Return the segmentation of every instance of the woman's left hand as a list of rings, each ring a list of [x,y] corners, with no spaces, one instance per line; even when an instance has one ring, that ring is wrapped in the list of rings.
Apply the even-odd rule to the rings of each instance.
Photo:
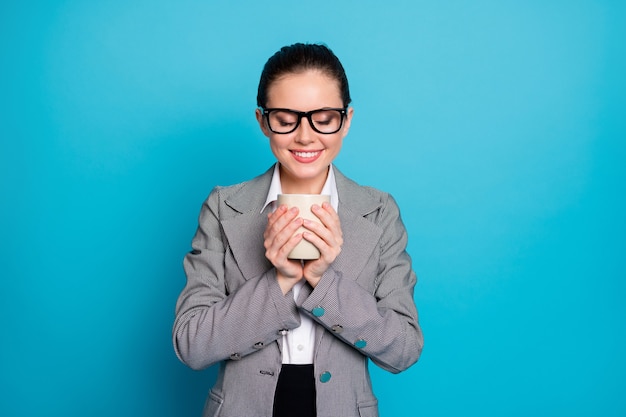
[[[343,237],[339,218],[337,213],[329,203],[325,202],[322,206],[316,205],[312,206],[311,211],[321,220],[322,224],[313,221],[305,220],[303,226],[308,230],[303,233],[303,237],[317,247],[321,254],[319,259],[315,260],[307,261],[304,266],[304,277],[312,287],[315,287],[332,262],[334,261],[341,251],[341,247],[343,243]]]

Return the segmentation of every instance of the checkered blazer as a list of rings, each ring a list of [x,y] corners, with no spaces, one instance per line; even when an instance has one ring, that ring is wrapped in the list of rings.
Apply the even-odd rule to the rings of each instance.
[[[227,187],[216,187],[202,206],[198,228],[192,243],[193,250],[183,259],[187,282],[177,301],[173,337],[174,348],[180,360],[195,370],[219,363],[219,371],[216,383],[209,393],[204,410],[204,417],[271,417],[275,390],[281,367],[282,334],[299,326],[301,312],[313,318],[316,323],[316,339],[314,363],[318,417],[378,417],[377,400],[373,393],[367,366],[368,358],[384,369],[396,373],[406,369],[418,360],[423,346],[423,339],[413,298],[413,291],[416,280],[406,248],[407,236],[397,205],[389,194],[356,184],[335,168],[340,218],[344,241],[341,252],[315,288],[305,285],[296,301],[291,293],[284,295],[277,283],[275,270],[264,255],[263,235],[267,222],[267,208],[262,212],[272,176],[272,169],[250,181]]]

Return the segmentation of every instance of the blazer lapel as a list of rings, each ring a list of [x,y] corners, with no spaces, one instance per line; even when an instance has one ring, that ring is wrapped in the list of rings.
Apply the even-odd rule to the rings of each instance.
[[[266,199],[273,171],[273,167],[264,174],[246,183],[237,191],[226,198],[224,202],[226,206],[224,210],[232,209],[232,215],[222,220],[222,226],[235,260],[241,272],[246,280],[259,275],[271,268],[271,264],[265,257],[263,233],[267,224],[267,214],[270,206],[261,211]]]
[[[334,268],[343,272],[341,277],[355,280],[363,269],[377,245],[382,235],[383,230],[364,217],[381,208],[381,202],[377,199],[371,197],[369,193],[363,192],[363,188],[346,177],[335,169],[339,201],[338,213],[340,218],[344,241],[341,252],[334,262]]]

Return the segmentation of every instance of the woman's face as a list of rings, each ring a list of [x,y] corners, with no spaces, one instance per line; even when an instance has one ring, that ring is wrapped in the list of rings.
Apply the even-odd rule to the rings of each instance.
[[[255,113],[263,133],[269,138],[271,150],[280,164],[281,184],[284,193],[320,193],[326,179],[328,168],[341,149],[342,141],[349,129],[353,111],[351,107],[347,111],[342,127],[338,132],[331,134],[322,134],[313,130],[306,117],[302,118],[299,126],[295,131],[287,134],[276,134],[269,129],[260,110]],[[314,70],[308,70],[304,72],[286,74],[274,81],[268,88],[267,108],[284,108],[304,112],[325,108],[343,108],[338,82],[322,72]]]

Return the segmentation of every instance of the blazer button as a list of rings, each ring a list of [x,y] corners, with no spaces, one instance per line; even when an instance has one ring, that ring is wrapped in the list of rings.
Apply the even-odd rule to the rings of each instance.
[[[264,347],[264,343],[262,342],[259,342],[255,343],[253,347],[256,349],[260,349]]]
[[[325,311],[326,310],[322,307],[318,307],[320,306],[316,307],[312,310],[312,314],[317,317],[320,317],[324,315]]]
[[[361,339],[358,339],[354,344],[354,346],[360,349],[362,349],[366,347],[367,343],[365,340]]]
[[[343,327],[340,325],[335,325],[331,327],[331,329],[333,332],[338,334],[342,332],[343,331]]]
[[[241,359],[241,355],[238,353],[234,353],[230,355],[230,359],[236,361],[236,360],[240,360]]]
[[[319,378],[320,382],[325,383],[329,382],[332,376],[330,372],[326,371],[322,373]]]

